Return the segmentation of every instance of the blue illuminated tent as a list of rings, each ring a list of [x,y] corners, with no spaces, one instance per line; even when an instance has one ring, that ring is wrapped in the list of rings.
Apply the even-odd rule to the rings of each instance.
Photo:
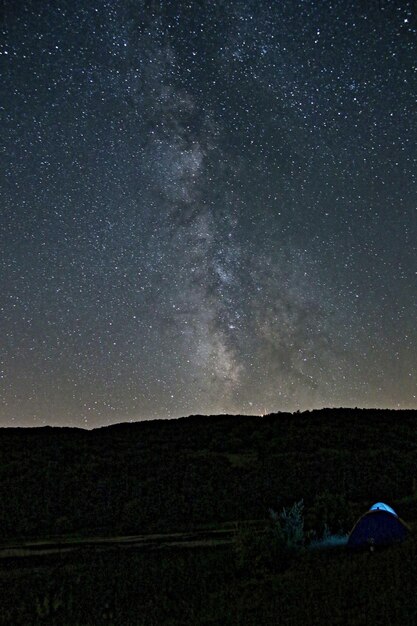
[[[348,541],[348,547],[357,548],[370,546],[387,545],[403,540],[407,537],[409,530],[405,523],[401,520],[393,509],[389,506],[379,501],[371,507],[369,511],[362,516],[357,522],[351,532]]]
[[[386,504],[381,502],[376,502],[370,509],[370,511],[378,510],[382,510],[387,511],[398,517],[396,513],[393,508]]]

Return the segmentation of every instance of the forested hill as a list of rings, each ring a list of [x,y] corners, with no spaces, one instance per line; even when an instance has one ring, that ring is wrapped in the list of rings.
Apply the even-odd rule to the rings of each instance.
[[[379,500],[400,504],[400,515],[417,518],[416,498],[417,476],[417,411],[327,409],[294,414],[276,414],[263,417],[241,416],[194,416],[181,419],[119,424],[90,431],[72,428],[0,428],[0,536],[39,536],[68,533],[92,534],[141,533],[191,529],[245,519],[265,519],[269,512],[303,498],[308,512],[320,498],[342,498],[352,510],[361,511],[366,504]]]

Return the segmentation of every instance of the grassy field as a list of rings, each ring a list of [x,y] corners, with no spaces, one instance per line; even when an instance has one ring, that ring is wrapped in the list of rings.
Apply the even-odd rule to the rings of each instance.
[[[414,532],[406,542],[373,553],[365,552],[353,553],[344,548],[321,550],[302,550],[282,572],[247,562],[243,568],[237,566],[235,545],[227,534],[227,544],[214,533],[199,538],[182,535],[157,536],[146,538],[114,538],[96,543],[92,540],[80,542],[68,541],[69,551],[9,557],[4,556],[0,561],[1,624],[9,626],[40,624],[73,626],[122,625],[206,625],[309,624],[388,624],[416,625],[417,619],[417,538]]]

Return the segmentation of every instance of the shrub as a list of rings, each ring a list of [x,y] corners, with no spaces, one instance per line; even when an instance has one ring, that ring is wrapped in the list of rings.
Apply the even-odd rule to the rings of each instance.
[[[270,509],[270,517],[264,529],[260,530],[247,523],[238,525],[235,540],[235,548],[236,564],[239,570],[258,571],[264,569],[275,571],[281,571],[287,568],[296,552],[304,545],[305,538],[304,531],[303,502],[302,500],[278,513]]]
[[[273,510],[270,510],[270,516],[273,524],[279,532],[283,539],[288,549],[292,550],[300,548],[304,543],[305,539],[304,526],[304,504],[302,499],[298,502],[294,503],[291,507],[283,508],[280,514],[275,513]]]

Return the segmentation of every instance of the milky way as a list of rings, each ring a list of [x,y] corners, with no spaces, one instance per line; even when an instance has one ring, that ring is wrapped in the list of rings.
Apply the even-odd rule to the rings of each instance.
[[[412,2],[335,2],[281,1],[148,2],[131,0],[16,2],[5,0],[2,27],[2,117],[5,126],[2,160],[0,331],[1,381],[0,425],[68,424],[92,427],[118,421],[180,416],[195,413],[258,413],[336,405],[417,408],[417,12]]]

